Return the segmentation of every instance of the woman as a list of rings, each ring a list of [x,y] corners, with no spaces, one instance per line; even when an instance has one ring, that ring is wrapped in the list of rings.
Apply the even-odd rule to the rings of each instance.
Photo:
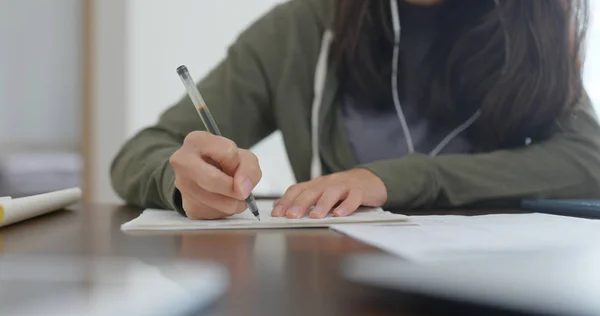
[[[600,130],[582,86],[580,53],[586,25],[586,1],[455,0],[293,0],[279,6],[248,28],[230,49],[227,58],[198,84],[226,139],[195,130],[202,125],[188,97],[164,113],[157,124],[139,133],[122,148],[111,169],[114,188],[127,202],[143,207],[173,208],[193,219],[217,219],[244,211],[244,200],[262,176],[255,156],[246,150],[276,129],[281,129],[295,175],[300,183],[289,188],[273,209],[273,216],[322,218],[332,211],[335,216],[347,216],[361,205],[386,207],[394,209],[460,207],[482,202],[515,201],[524,198],[571,198],[600,196]]]

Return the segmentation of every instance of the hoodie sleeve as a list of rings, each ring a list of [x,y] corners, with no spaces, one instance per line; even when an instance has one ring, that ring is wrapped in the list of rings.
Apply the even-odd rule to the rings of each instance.
[[[249,148],[271,133],[276,129],[272,99],[279,68],[277,61],[282,54],[282,36],[287,30],[283,27],[290,24],[281,21],[289,21],[297,15],[297,2],[283,4],[276,7],[245,30],[229,49],[226,58],[202,80],[197,85],[209,107],[223,135],[232,140],[241,148]],[[119,196],[132,205],[147,208],[175,209],[182,213],[179,194],[174,185],[175,175],[169,163],[170,156],[180,148],[186,135],[195,130],[204,130],[204,126],[187,94],[181,101],[164,112],[156,124],[143,130],[126,142],[114,159],[110,170],[112,185]]]
[[[521,148],[470,155],[447,155],[432,158],[424,155],[414,154],[398,159],[375,162],[362,167],[370,170],[380,177],[387,186],[388,200],[386,207],[398,209],[412,208],[459,207],[488,201],[517,200],[525,198],[593,198],[600,197],[600,129],[589,99],[585,98],[577,108],[559,120],[556,126],[556,131],[550,139]]]

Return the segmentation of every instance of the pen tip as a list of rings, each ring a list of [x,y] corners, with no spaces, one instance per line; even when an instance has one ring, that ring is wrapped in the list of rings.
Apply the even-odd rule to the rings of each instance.
[[[177,73],[180,75],[182,75],[188,72],[187,67],[184,65],[182,65],[177,68]]]

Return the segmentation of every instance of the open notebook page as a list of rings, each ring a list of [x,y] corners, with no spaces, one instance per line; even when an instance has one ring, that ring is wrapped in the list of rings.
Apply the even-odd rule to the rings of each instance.
[[[173,211],[158,210],[150,209],[144,211],[140,216],[133,220],[122,225],[121,230],[128,231],[169,230],[200,230],[223,229],[256,229],[279,228],[324,227],[328,227],[335,224],[402,222],[408,220],[408,216],[396,214],[384,211],[380,208],[361,208],[354,213],[346,217],[334,217],[331,215],[323,219],[314,219],[307,217],[299,219],[292,219],[271,217],[273,200],[258,200],[257,204],[260,214],[260,221],[248,210],[242,213],[224,219],[205,221],[196,221],[188,219]]]

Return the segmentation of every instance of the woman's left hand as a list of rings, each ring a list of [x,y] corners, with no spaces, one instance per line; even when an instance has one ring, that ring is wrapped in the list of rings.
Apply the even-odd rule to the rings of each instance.
[[[320,177],[313,180],[293,185],[289,188],[281,199],[275,202],[272,217],[287,217],[293,219],[303,218],[310,210],[310,218],[323,218],[332,211],[334,216],[343,217],[351,214],[361,206],[378,207],[383,206],[387,200],[387,190],[381,179],[371,172],[365,169],[354,169],[347,171]]]

